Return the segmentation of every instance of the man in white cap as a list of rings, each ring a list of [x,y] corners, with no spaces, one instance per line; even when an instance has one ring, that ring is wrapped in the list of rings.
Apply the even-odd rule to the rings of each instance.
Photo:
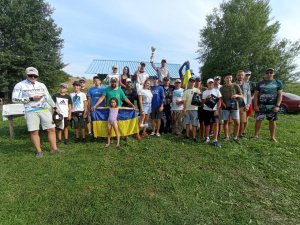
[[[36,151],[35,155],[38,159],[44,155],[41,148],[40,139],[39,133],[40,125],[42,125],[42,129],[48,131],[48,139],[50,143],[51,147],[50,153],[54,154],[64,152],[57,149],[56,140],[55,129],[50,108],[55,106],[55,105],[45,85],[37,81],[39,74],[37,69],[33,67],[28,67],[25,71],[27,78],[20,82],[15,85],[12,96],[12,101],[15,103],[23,103],[25,108],[25,114],[28,131],[30,132],[31,140],[34,146]]]
[[[113,65],[112,68],[112,73],[107,75],[105,79],[104,78],[103,82],[108,82],[110,84],[111,77],[112,78],[116,78],[117,80],[117,86],[119,86],[120,78],[120,76],[118,72],[118,67],[117,65]]]

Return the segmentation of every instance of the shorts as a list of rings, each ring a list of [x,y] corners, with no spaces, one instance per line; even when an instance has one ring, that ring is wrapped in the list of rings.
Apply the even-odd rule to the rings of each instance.
[[[198,126],[198,111],[196,110],[188,110],[187,112],[186,110],[187,114],[184,118],[184,124],[186,124],[187,125],[191,123],[193,127],[194,126]]]
[[[85,119],[86,124],[87,123],[90,123],[91,121],[91,115],[88,111],[87,116]]]
[[[151,103],[143,103],[144,113],[147,114],[151,114]]]
[[[247,113],[244,109],[244,107],[240,107],[242,108],[239,108],[239,113],[240,121],[241,123],[245,123],[247,120]]]
[[[50,129],[55,127],[55,125],[52,118],[52,113],[48,110],[44,112],[32,112],[26,113],[26,121],[27,127],[29,132],[34,131],[40,130],[40,125],[41,125],[43,130],[45,130]]]
[[[251,117],[253,114],[253,105],[251,104],[249,105],[249,109],[246,113],[246,116],[249,117]]]
[[[153,109],[151,113],[151,119],[161,119],[163,115],[163,111],[159,111],[159,109]]]
[[[256,121],[260,121],[266,118],[269,121],[274,121],[278,120],[278,112],[274,112],[271,110],[266,110],[268,111],[263,111],[255,112],[255,119]]]
[[[212,123],[219,123],[219,115],[215,116],[215,111],[204,110],[203,115],[204,113],[204,125],[207,126],[211,124]]]
[[[61,123],[62,124],[57,125],[59,126],[56,125],[56,128],[60,130],[64,130],[62,129],[70,127],[69,126],[69,122],[68,117],[64,117],[64,118]]]
[[[78,112],[72,112],[72,118],[74,122],[74,125],[75,129],[82,128],[83,130],[86,126],[86,123],[84,118],[83,117],[83,113],[85,112],[81,111],[76,111]]]
[[[204,122],[204,110],[202,107],[201,110],[199,106],[198,111],[198,119],[200,123]]]
[[[234,120],[239,120],[239,110],[230,110],[222,109],[222,120],[226,121],[230,119],[230,118]]]

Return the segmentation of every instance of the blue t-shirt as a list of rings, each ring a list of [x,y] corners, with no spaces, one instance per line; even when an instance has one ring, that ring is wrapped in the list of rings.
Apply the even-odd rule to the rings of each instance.
[[[105,86],[102,86],[98,87],[91,87],[88,91],[87,96],[90,97],[91,97],[91,108],[95,105],[98,100],[103,94],[106,87]],[[102,101],[100,105],[98,106],[105,106],[105,101]]]
[[[151,86],[151,91],[153,95],[152,102],[152,109],[156,109],[160,108],[163,103],[164,97],[164,91],[162,87],[160,86]]]

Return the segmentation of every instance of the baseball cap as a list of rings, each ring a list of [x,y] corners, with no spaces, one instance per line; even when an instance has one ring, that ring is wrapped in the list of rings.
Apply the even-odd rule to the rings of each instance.
[[[215,75],[214,80],[217,79],[221,80],[221,77],[220,76],[216,76]]]
[[[131,80],[132,79],[128,78],[127,77],[126,82],[131,82]]]
[[[227,73],[226,73],[225,77],[228,76],[233,76],[233,74],[229,72]]]
[[[245,75],[251,75],[253,73],[251,71],[247,71],[246,70]]]
[[[113,65],[112,68],[113,69],[118,69],[118,66],[117,65]]]
[[[117,78],[116,77],[112,77],[110,80],[111,83],[113,81],[117,82]]]
[[[269,68],[264,72],[269,72],[270,71],[274,72],[275,71],[274,68]]]
[[[197,82],[201,82],[201,78],[200,77],[196,77],[195,80]]]
[[[61,87],[68,88],[68,85],[65,83],[61,83],[59,86]]]
[[[195,81],[195,79],[196,78],[192,77],[188,80],[191,81]]]
[[[85,83],[86,82],[85,79],[81,78],[83,79],[79,79],[80,84],[81,83]]]
[[[168,81],[171,80],[167,77],[164,77],[163,80],[164,81]]]
[[[153,80],[158,80],[159,79],[158,76],[153,76]]]
[[[99,76],[97,75],[93,77],[93,80],[98,79],[100,80]]]
[[[145,62],[141,61],[143,62],[140,62],[140,65],[145,66],[146,65]]]
[[[38,71],[36,68],[32,67],[27,67],[29,68],[26,68],[25,72],[27,75],[31,75],[29,74],[39,76]]]
[[[162,59],[161,62],[163,63],[167,63],[166,59]]]
[[[207,80],[207,84],[211,82],[214,82],[214,79],[210,78]]]
[[[79,81],[74,81],[72,85],[75,86],[81,86]]]
[[[175,82],[176,83],[181,83],[181,80],[180,79],[176,79]]]

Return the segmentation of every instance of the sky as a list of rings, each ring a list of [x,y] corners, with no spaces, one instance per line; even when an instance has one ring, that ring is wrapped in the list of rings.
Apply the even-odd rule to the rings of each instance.
[[[184,61],[189,60],[192,68],[197,75],[200,65],[196,59],[198,56],[196,52],[198,48],[198,43],[200,39],[199,32],[206,24],[206,16],[212,13],[213,8],[218,8],[222,0],[113,0],[87,0],[83,1],[75,0],[45,0],[55,9],[52,17],[57,25],[62,28],[62,32],[61,36],[64,40],[64,47],[62,51],[63,62],[68,65],[63,69],[68,73],[74,76],[86,77],[85,72],[93,59],[117,60],[140,61],[149,61],[151,53],[151,46],[156,47],[154,62],[160,62],[164,57],[170,63],[182,64]],[[296,0],[270,0],[270,5],[272,9],[271,18],[275,21],[280,21],[281,28],[278,34],[279,39],[286,38],[292,41],[297,41],[300,37],[300,29],[295,29],[300,23],[300,17],[299,13],[300,1]],[[299,58],[296,62],[300,62]]]

